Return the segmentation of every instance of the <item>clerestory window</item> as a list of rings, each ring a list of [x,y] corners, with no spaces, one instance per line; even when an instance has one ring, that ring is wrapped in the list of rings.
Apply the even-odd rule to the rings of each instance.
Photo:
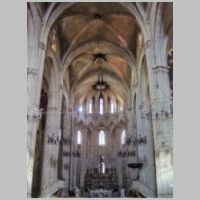
[[[104,114],[103,113],[103,102],[104,104],[102,97],[100,100],[100,115]]]

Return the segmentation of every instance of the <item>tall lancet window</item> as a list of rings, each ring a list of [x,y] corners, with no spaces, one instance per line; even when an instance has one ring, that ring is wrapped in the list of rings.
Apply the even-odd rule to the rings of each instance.
[[[121,136],[121,144],[125,144],[126,137],[126,133],[125,130],[123,130]]]
[[[89,112],[91,115],[92,111],[92,103],[93,103],[92,99],[90,99],[89,104]]]
[[[77,144],[80,145],[81,144],[82,136],[80,131],[78,131],[77,134]]]
[[[101,130],[99,134],[99,145],[105,145],[105,134],[103,130]]]
[[[104,114],[103,113],[103,107],[104,101],[103,103],[103,98],[100,98],[100,115]]]
[[[105,164],[106,163],[102,162],[102,172],[104,175],[105,171]]]
[[[111,113],[114,113],[114,105],[112,99],[111,102]]]

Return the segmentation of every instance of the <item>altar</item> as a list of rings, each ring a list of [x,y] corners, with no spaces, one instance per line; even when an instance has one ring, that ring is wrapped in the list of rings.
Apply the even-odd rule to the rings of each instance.
[[[85,177],[85,190],[88,191],[93,191],[94,194],[96,190],[97,191],[101,191],[99,190],[102,189],[104,193],[109,193],[108,191],[118,190],[118,180],[117,173],[115,168],[106,168],[105,173],[103,173],[99,172],[97,168],[92,168],[94,169],[88,169],[86,174]]]
[[[108,166],[110,167],[105,168],[104,158],[101,154],[99,157],[99,168],[87,168],[86,174],[85,175],[84,186],[84,190],[87,194],[88,196],[93,198],[96,197],[112,197],[114,193],[116,193],[118,190],[118,180],[117,171],[115,167]]]
[[[89,197],[93,198],[98,197],[96,198],[101,197],[99,198],[104,197],[112,197],[112,190],[104,189],[94,189],[92,190],[93,189],[89,190]]]

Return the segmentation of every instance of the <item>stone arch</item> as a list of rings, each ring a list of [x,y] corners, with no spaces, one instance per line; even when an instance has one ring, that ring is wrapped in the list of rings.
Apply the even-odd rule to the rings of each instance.
[[[161,2],[160,2],[156,4],[155,17],[154,23],[155,31],[154,35],[155,39],[155,47],[156,61],[156,65],[159,66],[167,66],[167,55],[169,43],[169,39],[165,32],[164,15],[164,11],[169,8],[167,8],[167,4],[165,4]]]
[[[44,20],[43,25],[44,23],[44,28],[43,28],[41,41],[43,41],[43,43],[46,43],[45,40],[48,36],[48,34],[51,28],[55,22],[63,12],[77,3],[78,2],[75,2],[71,3],[64,3],[66,4],[60,3],[61,4],[56,7],[56,3],[52,3],[48,10],[47,9],[47,13],[43,18]],[[147,33],[145,28],[145,24],[142,17],[139,13],[137,9],[137,5],[130,3],[117,2],[126,9],[135,17],[138,24],[144,35],[145,36],[147,36]]]
[[[114,48],[113,52],[113,58],[120,56],[127,61],[124,64],[119,57],[115,60],[115,59],[110,59],[113,69],[116,73],[116,75],[118,71],[120,78],[122,74],[122,82],[123,80],[127,81],[129,87],[129,82],[131,82],[130,87],[131,105],[132,107],[127,106],[127,110],[124,110],[124,112],[114,118],[116,115],[112,115],[113,119],[113,123],[109,119],[108,115],[100,116],[101,119],[98,119],[98,115],[94,115],[94,122],[87,124],[91,120],[87,117],[84,121],[84,112],[80,115],[77,114],[73,115],[73,107],[71,107],[75,101],[71,95],[71,82],[68,83],[69,78],[74,84],[79,78],[81,81],[81,76],[88,68],[85,68],[85,71],[81,67],[82,62],[87,64],[85,66],[93,60],[91,58],[85,57],[85,60],[81,58],[80,60],[76,60],[81,62],[75,63],[76,69],[70,71],[72,75],[72,79],[70,79],[68,74],[64,77],[65,70],[72,68],[67,68],[70,64],[70,62],[75,60],[77,57],[80,58],[81,55],[85,56],[84,50],[83,46],[86,49],[86,39],[84,44],[82,41],[78,44],[82,44],[79,46],[74,46],[78,48],[72,52],[73,48],[71,50],[68,46],[68,50],[66,53],[66,58],[60,58],[52,49],[51,51],[51,46],[48,42],[50,38],[50,33],[57,29],[56,22],[61,23],[57,19],[61,18],[62,13],[70,7],[76,4],[77,2],[73,3],[51,3],[38,5],[38,3],[28,3],[29,12],[34,12],[29,15],[29,23],[35,28],[28,27],[28,35],[35,41],[30,41],[30,37],[29,40],[28,49],[28,58],[30,63],[28,65],[28,73],[29,75],[28,79],[30,91],[33,98],[28,102],[32,105],[33,100],[33,106],[34,112],[38,107],[39,103],[38,103],[41,96],[41,88],[45,88],[50,91],[49,95],[51,99],[48,109],[49,115],[54,115],[54,112],[60,109],[60,105],[59,98],[54,92],[60,91],[58,92],[61,93],[61,89],[63,89],[61,96],[63,95],[66,97],[64,101],[69,103],[70,109],[68,110],[69,118],[69,124],[70,124],[67,128],[68,135],[72,136],[72,131],[76,130],[77,121],[79,121],[80,128],[84,128],[84,131],[87,132],[86,129],[88,129],[95,132],[93,136],[96,134],[96,130],[102,126],[103,130],[108,130],[109,134],[112,131],[118,130],[115,132],[118,133],[119,129],[124,127],[124,121],[128,120],[128,130],[131,136],[132,128],[132,124],[129,123],[133,123],[132,117],[131,115],[133,110],[137,107],[137,119],[139,120],[139,124],[137,121],[136,123],[139,127],[134,135],[134,128],[133,132],[134,137],[142,133],[142,136],[148,136],[146,145],[144,145],[142,151],[139,152],[141,157],[146,153],[147,159],[151,159],[151,156],[149,152],[156,150],[156,167],[154,162],[150,162],[153,160],[144,163],[144,167],[140,171],[141,175],[149,166],[149,173],[144,174],[140,176],[141,180],[146,186],[150,186],[152,191],[156,191],[158,195],[162,195],[163,192],[167,194],[171,192],[170,188],[167,188],[166,183],[165,177],[161,175],[163,170],[167,169],[169,167],[164,165],[165,163],[162,164],[162,159],[165,160],[165,157],[162,157],[162,151],[169,150],[171,153],[171,146],[169,149],[165,149],[166,146],[162,147],[162,141],[156,138],[161,133],[157,130],[161,130],[165,138],[167,143],[172,142],[168,136],[172,133],[168,128],[171,124],[168,119],[168,117],[166,121],[158,119],[157,122],[155,119],[152,124],[152,109],[156,112],[160,112],[159,105],[164,107],[165,103],[161,101],[168,98],[168,84],[164,85],[162,81],[163,80],[167,81],[167,76],[164,75],[161,70],[165,67],[165,72],[167,71],[166,63],[163,52],[167,51],[170,45],[167,37],[164,37],[167,32],[163,31],[163,26],[162,22],[165,21],[165,17],[161,16],[160,14],[164,9],[162,3],[156,3],[148,4],[148,7],[145,8],[145,5],[142,3],[126,3],[120,2],[119,4],[121,5],[131,12],[133,16],[137,15],[136,19],[141,31],[144,38],[144,42],[138,36],[139,44],[144,45],[142,51],[142,52],[137,60],[137,66],[134,59],[135,59],[131,52],[129,52],[129,49],[124,48],[122,44],[120,49],[120,47],[116,47],[113,45],[117,42],[110,43],[104,40],[104,44],[110,45],[110,48]],[[35,144],[36,132],[39,122],[38,122],[40,118],[41,114],[39,108],[35,117],[35,113],[33,113],[34,122],[30,121],[31,122],[27,125],[31,128],[28,129],[28,138],[30,145],[28,143],[28,151],[29,155],[28,160],[28,185],[32,184],[30,179],[32,179],[32,164],[35,162],[32,162],[32,158],[34,158],[34,148],[36,144],[36,152],[38,149],[38,139]],[[53,181],[57,181],[57,179],[51,179],[54,175],[55,170],[51,172],[47,166],[47,174],[45,171],[46,182],[44,180],[44,185],[47,183],[44,187],[44,192],[51,184],[52,186]],[[59,116],[53,119],[49,118],[49,125],[46,129],[46,134],[51,133],[51,129],[47,129],[53,127],[55,131],[59,128],[58,123],[59,125]],[[150,180],[148,183],[149,175],[152,171],[151,170],[156,168],[157,173],[158,177],[157,181],[161,184],[158,184],[158,192]],[[112,78],[112,83],[114,87],[114,91],[117,93],[113,95],[120,100],[122,90],[117,88],[119,84],[117,86]],[[50,161],[48,159],[52,151],[57,155],[57,152],[54,151],[58,146],[54,146],[51,150],[47,144],[47,154],[46,163]],[[114,64],[119,61],[120,62],[126,67],[118,70],[114,70],[117,65]],[[161,81],[157,83],[159,83],[164,93],[160,92],[158,93],[156,82],[156,80]],[[108,31],[110,35],[104,36],[113,41],[117,41],[114,35],[112,39],[110,32]],[[71,185],[73,186],[75,182],[70,180],[74,177],[69,177],[69,188],[72,189]],[[88,79],[88,82],[83,82],[88,86],[94,79]],[[128,68],[130,66],[132,74],[126,78],[125,74],[130,74]],[[92,47],[91,51],[87,51],[88,55],[92,55],[94,49]],[[132,41],[136,39],[133,36],[130,40],[130,45],[132,45]],[[112,95],[108,90],[105,96]],[[76,95],[82,98],[81,96],[83,92],[80,90],[80,95]],[[65,40],[69,36],[67,30]],[[136,86],[135,82],[136,78],[139,80]],[[95,46],[99,42],[93,41]],[[151,126],[154,128],[152,136]],[[154,149],[154,139],[156,140],[155,143],[156,147]],[[141,50],[141,45],[140,48],[136,49],[138,56],[138,49]],[[129,174],[125,172],[125,176],[128,177]],[[137,74],[132,72],[137,69]],[[142,176],[147,176],[142,181]],[[43,16],[40,15],[45,12],[47,13]],[[70,164],[70,170],[74,167]],[[155,179],[151,174],[151,180]],[[105,50],[109,55],[110,49],[107,51]],[[90,37],[87,41],[91,41],[91,37]],[[142,118],[140,113],[144,114]],[[130,77],[134,77],[135,76],[137,77],[130,79]],[[133,31],[137,35],[137,31]],[[80,72],[76,74],[76,70]],[[57,123],[55,127],[55,121],[57,121]],[[137,150],[141,147],[137,146]],[[114,34],[115,29],[113,29],[113,34]],[[130,65],[127,68],[127,63]],[[108,67],[109,69],[109,66],[104,66],[105,68]],[[110,82],[110,79],[105,80]],[[35,153],[37,158],[38,153]],[[28,190],[29,195],[31,190]],[[89,143],[93,145],[92,141]],[[71,145],[70,148],[74,149]],[[34,13],[35,14],[31,16],[30,15]],[[160,41],[162,37],[163,41]],[[87,44],[89,48],[89,43],[87,43]],[[77,55],[71,55],[75,53]],[[89,74],[83,74],[86,76]],[[42,86],[43,83],[46,86]],[[92,147],[94,151],[95,147]],[[147,151],[144,151],[145,147]],[[149,163],[153,165],[151,167]],[[115,62],[112,63],[112,61],[117,61]],[[120,72],[124,71],[124,73],[121,73]],[[130,115],[128,114],[130,110]],[[55,155],[55,160],[57,158]],[[126,170],[127,166],[124,169]],[[135,186],[132,188],[135,189]],[[62,7],[64,4],[64,8]],[[132,33],[133,29],[130,33]],[[127,93],[129,94],[129,90]],[[91,92],[91,96],[93,95]],[[150,114],[147,116],[146,114]],[[108,124],[108,126],[104,125]],[[122,163],[125,165],[126,163]],[[169,184],[172,182],[168,182]],[[64,80],[62,79],[67,78]],[[45,69],[48,68],[48,70]],[[28,115],[29,118],[29,112]],[[37,119],[34,118],[37,117]],[[103,123],[100,122],[103,121]]]
[[[66,52],[63,57],[62,59],[62,63],[61,64],[63,68],[63,73],[65,73],[65,71],[69,66],[72,61],[87,50],[88,49],[94,46],[98,46],[100,45],[109,47],[114,52],[111,54],[115,54],[121,57],[127,61],[130,65],[130,66],[134,66],[135,64],[135,59],[132,54],[128,51],[124,49],[123,48],[116,45],[111,42],[105,41],[100,41],[102,42],[96,41],[95,40],[88,43],[84,44],[80,46],[75,50],[71,52]]]
[[[42,28],[41,32],[40,43],[41,48],[38,54],[42,56],[38,59],[39,65],[39,88],[41,85],[40,81],[42,77],[43,67],[44,60],[45,54],[45,50],[49,33],[51,29],[55,22],[63,12],[75,4],[77,4],[74,2],[72,3],[64,3],[66,4],[60,3],[61,4],[56,7],[57,3],[52,3],[47,11],[45,16],[43,16]],[[135,17],[139,27],[141,29],[144,36],[145,39],[146,37],[146,41],[148,41],[150,37],[148,33],[148,29],[142,17],[139,13],[135,4],[129,3],[125,3],[119,2],[119,4],[120,4],[125,8]],[[37,93],[36,96],[36,101],[39,100],[40,96],[40,93]]]
[[[87,24],[87,26],[82,29],[75,37],[67,50],[64,57],[65,59],[66,55],[70,54],[70,52],[74,50],[74,49],[78,47],[76,43],[77,42],[80,37],[81,39],[82,34],[83,34],[89,29],[90,29],[94,22],[95,21],[91,21],[91,22]],[[118,42],[122,48],[123,47],[130,55],[132,55],[131,51],[127,48],[126,49],[126,45],[125,45],[123,40],[118,36],[116,32],[108,23],[104,21],[104,24],[108,29],[116,38],[118,41]]]
[[[53,62],[54,66],[56,72],[57,72],[58,74],[61,69],[61,67],[59,59],[57,55],[52,49],[48,49],[46,53],[47,53],[46,56],[47,57],[51,58],[52,62]]]
[[[125,90],[123,91],[128,91],[130,90],[127,84],[117,75],[110,70],[102,70],[102,73],[105,75],[109,75],[109,77],[111,77],[116,81],[121,83],[119,84],[123,86],[121,87]],[[75,92],[77,85],[81,85],[81,83],[90,77],[94,76],[96,74],[97,70],[95,69],[93,70],[91,70],[83,75],[80,80],[79,80],[73,85],[72,90],[72,95]],[[129,96],[129,100],[130,102],[130,98]]]
[[[106,73],[113,77],[117,77],[121,83],[123,83],[128,89],[128,84],[118,75],[112,70],[104,68],[101,68],[101,72],[105,74],[106,74]],[[88,75],[95,73],[100,71],[100,69],[94,69],[89,71],[87,70],[84,72],[82,74],[77,82],[76,81],[74,85],[77,85],[80,81],[81,80],[85,79]],[[91,65],[91,62],[88,66],[87,64],[87,68],[91,67],[92,65],[93,67],[93,62]],[[106,65],[109,67],[110,69],[110,65]]]

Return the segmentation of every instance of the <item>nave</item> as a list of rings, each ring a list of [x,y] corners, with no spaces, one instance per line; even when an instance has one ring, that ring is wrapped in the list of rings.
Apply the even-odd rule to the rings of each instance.
[[[27,2],[27,138],[27,197],[103,197],[133,197],[137,198],[164,197],[173,197],[173,76],[173,2],[131,2],[80,2]]]

